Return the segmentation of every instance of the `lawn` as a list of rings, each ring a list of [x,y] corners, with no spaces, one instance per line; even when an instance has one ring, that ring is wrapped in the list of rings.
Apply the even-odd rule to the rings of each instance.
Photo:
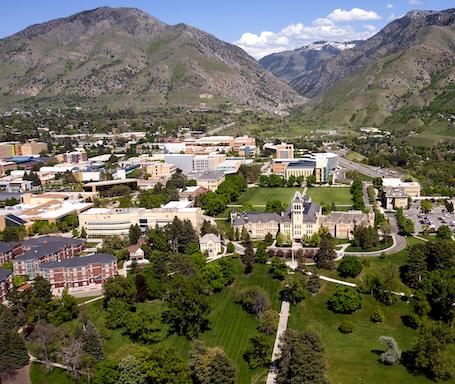
[[[325,353],[327,364],[327,376],[330,382],[340,384],[365,383],[373,384],[386,383],[407,383],[420,384],[433,383],[422,376],[413,376],[402,365],[392,366],[385,366],[378,362],[378,354],[385,350],[384,346],[378,339],[380,335],[393,336],[402,350],[408,350],[412,345],[412,338],[417,332],[403,325],[400,316],[411,312],[413,310],[405,303],[400,301],[389,307],[381,305],[370,295],[363,295],[363,301],[362,308],[351,315],[335,314],[327,309],[326,301],[335,290],[335,284],[322,282],[321,292],[317,296],[308,298],[295,307],[291,308],[288,327],[300,331],[311,329],[317,332],[325,345]],[[381,324],[374,324],[369,319],[370,315],[378,304],[385,313],[385,321]],[[354,323],[354,332],[350,334],[342,334],[337,329],[341,321],[346,319]]]
[[[267,201],[274,200],[280,200],[284,203],[289,204],[295,192],[298,191],[303,192],[303,188],[288,188],[284,187],[272,188],[252,187],[254,188],[249,188],[241,195],[239,199],[235,204],[244,205],[242,204],[260,205],[265,206],[267,203]]]
[[[38,364],[31,364],[30,371],[30,379],[32,384],[70,384],[75,382],[67,372],[63,370],[55,368],[50,372],[45,371],[42,365]]]
[[[199,337],[210,346],[220,346],[234,363],[237,368],[238,384],[249,384],[265,377],[266,368],[250,371],[242,356],[247,347],[249,338],[257,334],[258,319],[244,311],[240,306],[234,302],[236,293],[244,287],[255,286],[261,287],[268,293],[273,309],[280,311],[280,301],[278,296],[280,283],[272,278],[268,271],[269,266],[263,265],[256,265],[252,273],[245,276],[240,260],[236,264],[237,276],[233,284],[222,291],[212,296],[212,309],[209,316],[211,328]],[[104,345],[104,349],[107,356],[117,359],[121,359],[130,353],[133,353],[137,345],[131,342],[129,338],[123,335],[121,330],[108,330],[104,323],[104,312],[101,301],[87,305],[88,314],[97,327],[108,337]],[[162,344],[175,349],[184,360],[189,361],[191,349],[191,341],[184,337],[175,335],[167,336],[167,327],[164,326]],[[147,303],[141,304],[152,312],[161,313],[165,307],[159,300]],[[271,349],[274,342],[274,334],[268,337]]]
[[[391,238],[390,240],[386,241],[381,241],[379,242],[377,247],[373,247],[371,248],[365,249],[351,245],[344,251],[349,252],[367,252],[380,251],[388,248],[392,246],[393,242]]]
[[[349,188],[339,187],[312,187],[308,189],[307,196],[311,197],[312,201],[320,204],[322,201],[326,204],[330,204],[333,202],[337,205],[352,205],[352,196]]]

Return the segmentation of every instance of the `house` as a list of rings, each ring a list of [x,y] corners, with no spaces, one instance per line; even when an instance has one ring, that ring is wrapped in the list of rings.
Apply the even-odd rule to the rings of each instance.
[[[202,253],[206,253],[207,251],[208,257],[214,257],[220,253],[221,253],[221,241],[220,237],[214,234],[210,233],[206,234],[200,238],[200,249]]]
[[[0,304],[6,301],[7,295],[12,286],[12,282],[13,272],[9,270],[5,269],[0,269]]]
[[[182,199],[192,200],[198,196],[202,195],[208,192],[208,189],[204,187],[200,186],[191,186],[189,187],[185,187],[187,188],[179,193],[179,198]]]
[[[97,253],[88,256],[72,257],[59,261],[52,261],[39,264],[38,273],[48,280],[53,288],[73,288],[86,286],[92,284],[101,284],[109,278],[114,277],[117,273],[117,258],[111,255],[103,253]]]
[[[0,265],[10,261],[14,259],[17,256],[23,253],[21,243],[17,242],[0,242]]]
[[[130,268],[133,263],[135,263],[140,266],[146,265],[150,263],[149,260],[145,259],[145,255],[143,249],[141,248],[145,241],[143,237],[141,236],[136,244],[134,244],[128,247],[129,255],[129,260],[125,261],[124,265],[124,269],[126,270]]]
[[[39,265],[45,262],[60,261],[69,258],[82,251],[86,242],[81,239],[77,239],[54,236],[44,236],[29,239],[23,242],[22,243],[23,254],[13,259],[13,270],[15,275],[28,276],[31,280],[35,278],[39,270]]]

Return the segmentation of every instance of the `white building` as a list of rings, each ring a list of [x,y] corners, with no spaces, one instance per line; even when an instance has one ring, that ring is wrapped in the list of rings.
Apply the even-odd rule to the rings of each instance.
[[[207,251],[208,257],[214,257],[220,253],[221,253],[221,241],[220,237],[214,234],[210,233],[206,234],[200,238],[200,249],[202,253],[206,253]]]

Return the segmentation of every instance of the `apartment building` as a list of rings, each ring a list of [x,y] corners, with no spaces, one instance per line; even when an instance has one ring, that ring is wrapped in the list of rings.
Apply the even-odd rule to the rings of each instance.
[[[79,223],[80,229],[85,228],[88,238],[100,238],[108,236],[128,236],[131,225],[138,225],[143,232],[158,225],[161,227],[171,223],[176,216],[181,220],[189,220],[198,232],[203,222],[202,210],[197,207],[192,207],[189,201],[173,201],[159,208],[148,209],[144,208],[92,208],[84,212],[79,215]]]
[[[92,284],[101,284],[108,279],[117,275],[117,258],[111,255],[102,253],[96,253],[92,255],[76,257],[72,257],[59,261],[54,261],[42,263],[39,267],[38,273],[48,280],[53,289],[58,288],[73,288],[86,286]]]
[[[146,173],[150,175],[149,180],[153,182],[160,182],[158,181],[164,182],[168,180],[175,173],[177,168],[175,165],[176,164],[155,161],[157,162],[150,162],[145,164]]]
[[[53,236],[44,236],[42,237],[32,238],[23,242],[22,243],[23,254],[19,255],[13,259],[13,270],[15,275],[26,276],[33,280],[38,273],[40,264],[53,261],[60,261],[69,258],[82,251],[84,247],[85,241],[81,239],[77,239]]]
[[[59,161],[66,163],[73,164],[78,164],[83,163],[88,161],[88,156],[86,152],[83,148],[81,148],[74,151],[68,152],[61,154],[56,155],[56,159]]]
[[[12,287],[13,286],[12,282],[13,272],[9,270],[5,269],[0,269],[0,304],[6,301],[8,292]]]
[[[21,255],[23,252],[22,248],[21,243],[17,242],[0,242],[0,265],[8,262],[13,260],[16,256]]]

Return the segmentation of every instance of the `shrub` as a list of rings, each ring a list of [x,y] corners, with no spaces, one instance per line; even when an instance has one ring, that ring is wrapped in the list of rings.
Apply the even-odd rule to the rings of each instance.
[[[382,323],[384,320],[384,314],[382,310],[378,307],[372,312],[372,313],[370,316],[370,320],[375,323]]]
[[[340,324],[338,328],[338,330],[342,333],[346,334],[351,333],[353,332],[354,326],[352,322],[348,320],[343,320]]]
[[[279,320],[279,315],[276,311],[269,309],[261,314],[259,321],[260,321],[260,324],[258,328],[261,332],[267,335],[275,334]]]
[[[338,271],[342,277],[355,277],[361,273],[362,269],[362,264],[358,257],[352,256],[345,256],[341,261],[338,267]]]
[[[401,352],[396,342],[392,337],[384,336],[380,336],[379,339],[382,342],[386,345],[387,345],[388,349],[380,355],[380,360],[383,364],[390,365],[398,364],[401,358]]]
[[[328,308],[335,312],[340,313],[351,313],[355,311],[361,307],[362,299],[359,293],[352,288],[348,287],[338,287],[335,293],[331,296],[327,302]]]
[[[233,253],[235,250],[234,244],[231,242],[230,241],[227,245],[227,253]]]
[[[236,302],[242,305],[242,308],[248,312],[255,315],[261,315],[262,313],[270,308],[270,302],[265,292],[261,288],[257,287],[252,287],[243,290],[238,293],[236,298]]]

